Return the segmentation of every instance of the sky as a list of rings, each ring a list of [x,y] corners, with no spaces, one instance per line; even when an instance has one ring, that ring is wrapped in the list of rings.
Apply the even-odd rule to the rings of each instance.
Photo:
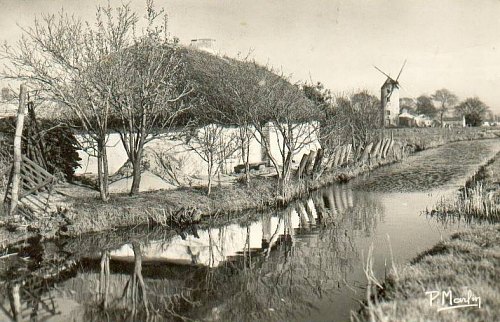
[[[334,92],[350,92],[364,88],[378,96],[385,77],[372,66],[376,66],[392,76],[396,77],[405,59],[407,63],[400,77],[401,97],[417,97],[422,94],[432,94],[436,89],[446,88],[457,94],[460,99],[477,96],[493,109],[495,113],[500,114],[500,0],[463,1],[459,0],[399,0],[360,0],[356,1],[334,0],[155,0],[156,7],[164,7],[169,17],[168,27],[171,34],[178,37],[183,44],[189,44],[191,39],[202,38],[212,38],[216,40],[216,49],[224,54],[235,57],[238,53],[247,54],[250,50],[254,58],[261,63],[280,68],[296,81],[319,81]],[[19,26],[30,26],[37,15],[57,12],[61,8],[85,19],[93,19],[97,4],[106,4],[108,0],[0,0],[0,41],[14,42],[22,35]],[[145,6],[145,0],[130,0],[130,5],[143,16]],[[110,0],[111,4],[120,5],[121,0]]]

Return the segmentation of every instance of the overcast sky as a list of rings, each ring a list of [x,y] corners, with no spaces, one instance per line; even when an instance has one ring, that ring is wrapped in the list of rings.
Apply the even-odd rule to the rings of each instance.
[[[287,73],[292,74],[295,80],[306,80],[321,81],[334,92],[367,89],[377,95],[385,77],[373,68],[374,64],[391,75],[396,76],[404,60],[409,60],[400,78],[403,89],[400,96],[416,97],[422,94],[430,94],[437,89],[448,88],[462,98],[477,95],[496,112],[500,114],[500,0],[464,1],[441,0],[395,1],[377,0],[365,1],[309,0],[156,0],[157,7],[164,7],[169,15],[169,31],[185,44],[196,38],[215,38],[218,50],[231,56],[251,50],[258,61],[280,67]],[[13,42],[22,34],[15,23],[28,27],[36,14],[56,12],[61,8],[87,19],[93,19],[96,4],[108,1],[94,0],[0,0],[0,39]],[[146,0],[131,0],[131,6],[143,15]],[[121,2],[111,0],[111,4]]]

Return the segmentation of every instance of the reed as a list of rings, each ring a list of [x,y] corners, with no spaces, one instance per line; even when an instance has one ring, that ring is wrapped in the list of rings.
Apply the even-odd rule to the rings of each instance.
[[[486,221],[486,222],[495,223],[500,221],[500,201],[496,192],[489,189],[485,186],[483,182],[479,182],[472,187],[463,189],[458,196],[452,199],[444,199],[438,202],[434,209],[426,213],[432,217],[436,217],[441,221],[464,221],[468,223]]]
[[[468,223],[476,221],[483,221],[495,223],[500,221],[500,172],[500,153],[498,153],[478,170],[466,183],[457,196],[451,199],[443,199],[436,205],[434,210],[426,213],[432,217],[436,217],[440,220],[444,221],[451,220],[463,220]]]

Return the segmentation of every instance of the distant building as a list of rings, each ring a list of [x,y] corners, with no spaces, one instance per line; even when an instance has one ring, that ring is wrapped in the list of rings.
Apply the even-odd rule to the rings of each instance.
[[[399,113],[400,109],[399,100],[399,83],[391,78],[387,78],[387,79],[381,88],[381,101],[384,124],[383,123],[384,127],[399,126]]]
[[[456,127],[466,127],[466,125],[465,116],[460,116],[456,117],[444,117],[443,120],[443,127],[449,127],[447,128]]]
[[[415,116],[405,111],[399,115],[399,125],[403,127],[415,127],[416,125]]]
[[[424,114],[419,114],[421,115],[415,116],[415,122],[417,127],[429,127],[433,126],[434,121],[428,116]]]

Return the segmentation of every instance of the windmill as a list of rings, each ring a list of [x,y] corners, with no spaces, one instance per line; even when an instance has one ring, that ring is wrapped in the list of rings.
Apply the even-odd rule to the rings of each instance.
[[[406,60],[405,60],[396,79],[394,79],[389,75],[380,69],[378,67],[374,66],[377,70],[387,77],[387,79],[384,83],[381,88],[381,108],[382,112],[383,126],[387,127],[390,126],[397,126],[399,122],[399,88],[401,87],[398,81],[404,68],[406,64]]]

